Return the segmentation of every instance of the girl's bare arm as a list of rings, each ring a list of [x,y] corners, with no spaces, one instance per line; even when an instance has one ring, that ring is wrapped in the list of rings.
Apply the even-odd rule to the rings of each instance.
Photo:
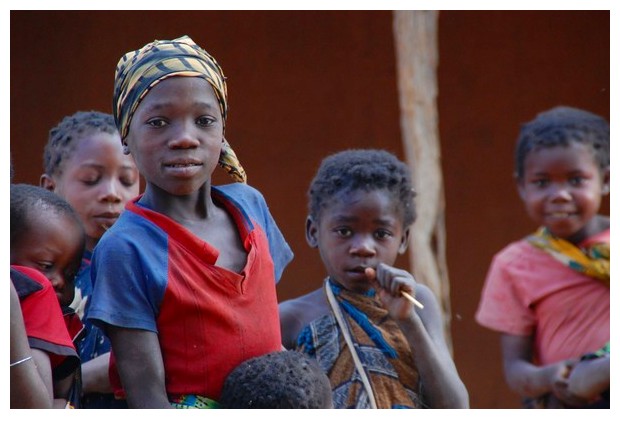
[[[171,408],[166,392],[164,367],[157,333],[144,330],[115,327],[108,325],[108,332],[117,361],[118,370],[126,395],[129,408]]]

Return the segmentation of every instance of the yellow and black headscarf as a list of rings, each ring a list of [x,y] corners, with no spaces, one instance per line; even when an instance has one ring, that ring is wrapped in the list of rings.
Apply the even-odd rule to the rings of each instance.
[[[113,114],[123,142],[127,136],[132,118],[139,104],[150,90],[164,79],[177,76],[204,78],[212,86],[218,100],[224,125],[227,117],[228,107],[226,79],[221,68],[214,58],[187,36],[171,40],[157,40],[144,46],[137,50],[127,53],[119,60],[115,75],[113,105]],[[247,179],[245,171],[239,162],[235,153],[228,143],[224,141],[219,161],[219,165],[224,168],[235,181],[245,183]]]

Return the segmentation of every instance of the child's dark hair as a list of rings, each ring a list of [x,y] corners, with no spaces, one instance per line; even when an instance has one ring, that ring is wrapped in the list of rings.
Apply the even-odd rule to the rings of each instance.
[[[32,213],[36,211],[41,212],[51,212],[65,215],[73,219],[77,226],[83,233],[83,227],[78,215],[68,202],[53,192],[38,186],[26,184],[12,184],[10,190],[10,247],[18,245],[20,240],[30,229],[34,227]]]
[[[219,403],[222,408],[237,409],[310,409],[333,408],[331,386],[328,378],[315,361],[301,353],[296,351],[289,350],[285,351],[274,352],[247,360],[234,369],[226,378]]]
[[[78,141],[93,134],[103,132],[103,133],[114,134],[118,132],[112,115],[96,111],[80,111],[70,116],[66,116],[59,124],[50,130],[48,140],[44,150],[44,170],[47,175],[51,176],[57,173],[63,173],[60,169],[63,161],[69,157],[73,152]]]
[[[342,192],[351,192],[359,189],[370,191],[381,189],[389,192],[395,201],[398,201],[402,209],[404,227],[410,226],[415,220],[416,215],[414,202],[415,192],[412,186],[411,176],[409,167],[392,154],[384,150],[366,149],[352,149],[339,152],[325,158],[322,162],[315,177],[312,181],[308,192],[310,216],[318,221],[322,210],[328,204],[331,199]]]
[[[590,112],[575,108],[559,106],[539,114],[531,121],[522,125],[517,142],[515,161],[515,174],[518,179],[523,179],[525,159],[528,153],[539,149],[560,146],[566,147],[572,143],[582,144],[591,150],[595,160],[599,165],[601,171],[610,166],[610,152],[609,145],[610,127],[608,122],[603,118]]]

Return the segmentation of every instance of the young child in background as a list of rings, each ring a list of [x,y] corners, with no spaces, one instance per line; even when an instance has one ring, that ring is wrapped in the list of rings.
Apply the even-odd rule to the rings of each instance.
[[[87,318],[101,324],[111,340],[113,385],[118,395],[125,395],[131,408],[216,407],[225,378],[231,370],[247,359],[281,349],[275,285],[293,254],[276,225],[261,194],[245,183],[245,174],[234,153],[223,137],[228,105],[225,78],[216,60],[186,36],[178,39],[156,41],[123,56],[118,64],[115,77],[114,114],[125,153],[131,153],[146,182],[145,194],[128,204],[116,223],[101,239],[94,251],[91,267],[94,290]],[[214,187],[211,177],[219,163],[238,183]]]
[[[414,196],[409,170],[406,165],[387,152],[379,150],[347,150],[328,157],[322,163],[309,189],[309,215],[306,221],[306,237],[310,246],[318,248],[328,276],[323,286],[306,295],[280,304],[282,339],[284,347],[297,349],[316,359],[331,381],[335,408],[459,408],[468,406],[468,394],[459,377],[443,336],[442,320],[438,303],[429,288],[416,282],[410,273],[393,265],[398,255],[406,251],[411,226],[415,219]],[[414,295],[425,308],[419,310],[402,292]]]
[[[581,397],[569,389],[572,368],[583,355],[598,350],[610,340],[609,244],[610,222],[609,217],[598,214],[602,198],[609,193],[610,170],[609,147],[609,124],[601,117],[576,108],[558,107],[542,113],[522,127],[517,143],[515,176],[519,193],[528,214],[540,227],[536,233],[509,245],[494,257],[483,290],[476,318],[481,325],[500,332],[505,375],[508,386],[523,398],[524,406],[541,408],[601,406],[589,397]]]
[[[98,327],[84,319],[89,297],[93,294],[90,276],[90,262],[93,249],[105,231],[114,224],[128,201],[139,195],[139,174],[132,158],[123,154],[120,137],[112,115],[95,111],[77,113],[66,117],[50,131],[48,142],[44,151],[44,173],[40,180],[41,186],[54,192],[68,201],[80,217],[86,233],[86,246],[81,267],[75,282],[76,296],[72,306],[84,322],[86,330],[85,338],[77,345],[82,363],[83,399],[82,408],[126,408],[126,402],[114,398],[108,376],[110,344],[109,340]]]
[[[72,373],[80,363],[65,325],[61,310],[57,304],[57,299],[50,282],[39,271],[25,267],[11,266],[10,278],[10,408],[50,408],[54,407],[53,370],[59,376],[58,372]],[[11,184],[13,180],[13,164],[11,160],[10,170]]]
[[[225,380],[220,401],[221,407],[231,409],[318,409],[333,408],[331,387],[329,380],[316,362],[299,352],[290,350],[271,353],[247,360],[234,369]]]
[[[10,217],[10,245],[11,277],[21,301],[21,308],[31,347],[50,353],[49,357],[53,370],[54,407],[79,407],[80,391],[80,378],[79,359],[74,349],[83,325],[69,308],[74,296],[73,280],[79,268],[84,245],[84,232],[79,219],[69,204],[58,196],[37,186],[20,184],[11,186]],[[62,310],[60,315],[65,317],[64,332],[55,314]],[[48,293],[50,282],[57,299],[50,302]],[[41,311],[41,301],[48,305],[45,311]]]
[[[67,330],[51,284],[40,272],[25,267],[11,266],[10,331],[10,408],[52,408],[54,404],[53,378],[62,379],[75,371],[79,365],[79,359]]]

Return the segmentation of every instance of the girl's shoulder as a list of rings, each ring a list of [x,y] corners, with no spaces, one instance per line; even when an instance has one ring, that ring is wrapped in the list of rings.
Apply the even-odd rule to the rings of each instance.
[[[288,348],[292,348],[300,332],[313,321],[330,313],[330,308],[325,295],[323,288],[319,288],[311,292],[296,298],[284,301],[279,304],[279,314],[281,322],[283,344]]]
[[[261,192],[249,185],[240,183],[234,183],[220,186],[214,186],[212,189],[214,194],[218,197],[233,203],[247,213],[252,217],[257,217],[262,218],[268,210],[267,204]]]
[[[242,183],[232,183],[229,184],[213,186],[213,190],[221,194],[230,199],[237,200],[235,199],[249,200],[260,201],[264,201],[264,198],[261,192],[257,189],[249,185]]]
[[[314,318],[318,317],[323,313],[329,313],[329,307],[323,287],[315,290],[299,297],[284,301],[280,305],[280,310],[287,312],[294,313],[298,312],[309,315]]]

